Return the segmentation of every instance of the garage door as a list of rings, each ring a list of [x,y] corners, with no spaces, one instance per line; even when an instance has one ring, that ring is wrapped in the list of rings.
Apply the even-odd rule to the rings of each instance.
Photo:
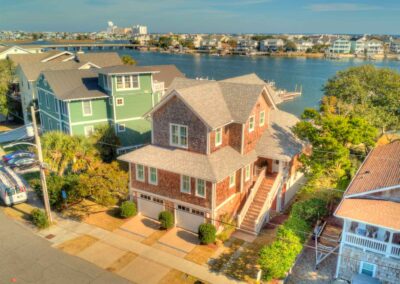
[[[198,229],[199,225],[205,222],[204,214],[205,213],[185,206],[178,205],[178,206],[175,211],[176,213],[176,224],[177,226],[182,228],[193,232],[198,233]]]
[[[138,197],[138,211],[143,215],[157,220],[158,218],[159,213],[164,210],[164,205],[161,200],[158,199],[147,195],[141,194],[139,199]]]

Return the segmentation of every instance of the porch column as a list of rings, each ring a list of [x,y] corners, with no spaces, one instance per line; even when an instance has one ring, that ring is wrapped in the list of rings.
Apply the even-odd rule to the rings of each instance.
[[[393,231],[389,231],[389,238],[386,250],[386,252],[385,256],[388,257],[391,255],[392,245],[394,232]]]

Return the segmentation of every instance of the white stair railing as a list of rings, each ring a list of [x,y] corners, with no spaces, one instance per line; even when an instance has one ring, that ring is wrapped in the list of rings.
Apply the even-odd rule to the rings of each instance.
[[[272,203],[276,195],[279,190],[283,185],[283,174],[279,172],[275,179],[274,183],[271,188],[270,192],[269,192],[267,197],[264,202],[263,206],[256,220],[254,221],[255,225],[255,232],[258,233],[261,229],[265,219],[269,213]]]
[[[256,182],[252,188],[250,189],[250,193],[241,211],[237,216],[237,224],[240,228],[241,223],[242,223],[247,212],[250,206],[253,201],[256,194],[262,182],[265,177],[266,171],[266,167],[264,167],[259,170],[258,175]]]

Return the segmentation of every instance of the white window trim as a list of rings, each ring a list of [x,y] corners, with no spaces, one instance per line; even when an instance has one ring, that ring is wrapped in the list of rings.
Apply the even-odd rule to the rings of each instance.
[[[118,129],[118,133],[121,133],[126,131],[126,125],[124,124],[118,124],[117,131]],[[120,129],[121,125],[123,128],[123,130]]]
[[[187,149],[188,147],[189,141],[188,126],[178,124],[170,123],[170,130],[169,128],[170,136],[170,145],[176,147]],[[173,143],[172,134],[172,128],[173,126],[177,126],[178,128],[178,144]],[[182,145],[181,141],[180,128],[182,127],[186,128],[186,145]]]
[[[135,167],[135,172],[136,180],[139,181],[144,182],[145,180],[145,169],[144,165],[138,164],[136,164]],[[138,174],[139,170],[138,172],[138,166],[144,167],[143,168],[143,178],[139,178]]]
[[[198,181],[202,179],[196,179],[195,188],[195,194],[197,197],[206,198],[206,181],[204,180],[202,180],[204,184],[204,196],[199,194],[198,193]]]
[[[363,261],[360,262],[359,273],[362,274],[363,267],[363,263],[364,264],[372,265],[373,266],[372,277],[375,277],[376,275],[377,265],[369,262]]]
[[[84,132],[86,137],[88,137],[91,135],[87,133],[89,132],[87,131],[91,130],[92,134],[94,131],[94,126],[92,125],[87,125],[89,126],[84,126]]]
[[[246,165],[245,170],[245,181],[249,181],[251,177],[251,164],[247,164],[249,165]],[[247,170],[248,169],[249,174],[247,177]]]
[[[50,105],[49,94],[43,94],[45,95],[46,107],[49,108],[50,108]]]
[[[124,106],[124,98],[116,98],[116,106]],[[122,103],[118,103],[118,100],[122,100]]]
[[[259,124],[260,126],[264,126],[265,124],[265,111],[261,111],[260,114],[260,119]],[[263,120],[261,123],[261,118],[263,118]]]
[[[139,75],[135,75],[131,74],[133,75],[119,75],[115,76],[115,86],[117,91],[124,90],[136,90],[140,89],[140,79]],[[135,76],[137,77],[138,86],[137,87],[133,87],[127,88],[125,86],[125,77],[126,77],[129,76],[131,84],[132,87],[133,85],[133,81],[132,77]],[[117,77],[122,77],[122,83],[123,87],[122,88],[118,88],[117,79]]]
[[[231,188],[235,186],[236,184],[236,172],[232,173],[229,177],[229,188]],[[233,183],[231,183],[231,178],[233,175]]]
[[[253,115],[249,117],[249,130],[248,128],[249,133],[254,131],[255,127],[255,116]],[[253,125],[251,128],[251,122],[250,122],[253,118]]]
[[[153,167],[148,167],[148,183],[154,185],[158,185],[158,169]],[[151,181],[151,169],[155,169],[156,175],[156,180],[155,182]]]
[[[82,110],[83,116],[87,117],[88,116],[92,116],[93,113],[92,108],[92,103],[89,99],[89,101],[82,101]],[[85,102],[89,102],[90,108],[90,114],[86,114],[85,111],[85,106],[84,108]]]
[[[185,175],[181,175],[180,178],[180,192],[187,194],[191,194],[191,177]],[[189,191],[184,191],[183,188],[183,177],[188,177],[189,179]]]
[[[217,130],[216,128],[215,135],[215,145],[216,147],[222,145],[222,128],[218,128]],[[220,140],[219,142],[217,141],[218,133],[220,133]]]

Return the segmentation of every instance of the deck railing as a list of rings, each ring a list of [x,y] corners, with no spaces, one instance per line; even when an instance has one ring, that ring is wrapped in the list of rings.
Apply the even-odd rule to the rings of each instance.
[[[352,233],[346,232],[345,242],[353,246],[357,247],[361,249],[383,254],[389,257],[400,258],[400,246],[387,242],[385,242],[370,238]]]
[[[262,182],[265,177],[266,171],[266,167],[262,167],[264,168],[257,168],[258,177],[254,185],[250,190],[250,193],[241,211],[237,216],[237,224],[240,228],[240,226],[250,206],[253,201],[256,194]]]

